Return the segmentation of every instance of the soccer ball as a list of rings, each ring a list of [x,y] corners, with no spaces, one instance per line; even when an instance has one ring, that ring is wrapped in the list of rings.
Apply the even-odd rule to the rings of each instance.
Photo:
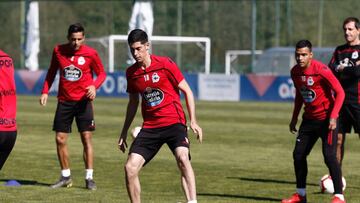
[[[323,176],[320,181],[320,189],[322,193],[328,193],[333,194],[334,192],[334,188],[332,179],[330,175],[327,174]],[[345,190],[346,186],[346,181],[344,177],[342,177],[343,191]]]
[[[141,129],[141,127],[139,126],[137,126],[131,130],[131,134],[133,138],[136,138]]]

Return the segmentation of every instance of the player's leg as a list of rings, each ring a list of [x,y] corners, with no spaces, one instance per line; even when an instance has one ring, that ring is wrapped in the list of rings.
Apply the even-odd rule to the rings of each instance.
[[[189,146],[190,148],[187,132],[187,126],[180,124],[174,124],[163,130],[162,136],[166,138],[166,142],[170,149],[173,153],[176,159],[179,170],[180,170],[182,187],[188,202],[196,202],[196,188],[195,177],[193,169],[190,160],[190,155]]]
[[[337,145],[336,146],[337,141],[338,129],[332,130],[328,130],[328,124],[325,124],[320,132],[322,141],[322,150],[325,162],[329,170],[330,175],[333,181],[334,187],[334,194],[340,198],[340,199],[344,200],[344,198],[342,194],[342,176],[340,164],[337,159],[336,157]]]
[[[9,132],[0,132],[0,170],[1,170],[11,152],[14,146],[16,140],[17,134],[17,132],[16,131],[13,131]]]
[[[143,128],[134,140],[129,150],[129,155],[126,163],[124,167],[125,169],[125,177],[128,195],[132,203],[136,203],[141,202],[141,196],[140,198],[141,189],[139,177],[139,173],[142,167],[148,163],[157,153],[160,149],[163,144],[163,140],[159,138],[159,128],[149,129]]]
[[[139,173],[142,167],[145,163],[145,159],[141,155],[134,153],[130,153],[124,168],[125,168],[125,176],[127,191],[130,199],[132,203],[140,203],[141,201],[140,195],[141,191],[141,189],[139,177]]]
[[[316,130],[320,124],[316,122],[309,120],[304,119],[301,124],[299,130],[298,135],[295,140],[295,146],[293,152],[293,156],[294,166],[296,181],[296,193],[291,196],[290,198],[282,200],[282,203],[296,203],[294,202],[302,203],[306,202],[306,181],[308,170],[307,161],[307,157],[311,151],[318,138],[316,134]]]
[[[344,155],[345,149],[344,151],[345,143],[346,133],[350,133],[351,129],[351,127],[353,124],[354,119],[353,119],[351,114],[351,110],[347,104],[344,104],[339,114],[338,123],[338,132],[336,146],[336,158],[340,165],[340,167],[341,167],[343,159],[344,159]]]
[[[96,190],[96,185],[93,179],[93,174],[94,170],[93,165],[93,157],[94,155],[92,141],[92,133],[95,129],[94,115],[92,102],[87,100],[77,102],[77,109],[75,117],[76,118],[76,122],[83,146],[83,158],[85,166],[85,182],[86,188],[92,190]]]
[[[74,103],[72,102],[58,102],[53,125],[53,130],[56,132],[55,137],[57,152],[58,159],[61,169],[61,176],[59,180],[54,184],[49,187],[55,188],[64,187],[71,187],[72,185],[71,173],[70,169],[69,156],[67,145],[68,135],[71,131],[71,127],[73,119],[73,115]]]
[[[180,170],[181,174],[181,180],[183,189],[185,194],[188,201],[195,200],[196,200],[196,188],[195,177],[193,169],[189,159],[189,149],[186,147],[177,147],[175,150],[175,155],[177,162],[177,164]]]

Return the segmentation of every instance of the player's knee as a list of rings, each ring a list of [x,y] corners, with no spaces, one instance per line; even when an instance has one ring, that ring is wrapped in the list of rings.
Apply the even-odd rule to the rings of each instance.
[[[179,165],[180,168],[184,168],[189,165],[189,158],[188,154],[181,154],[177,156],[177,161]]]
[[[138,167],[134,164],[128,161],[125,165],[124,167],[127,177],[131,177],[136,176],[139,172],[139,167]]]
[[[65,145],[67,140],[65,136],[57,135],[56,138],[56,143],[59,145]]]
[[[304,153],[302,153],[296,152],[294,150],[293,154],[293,158],[294,162],[301,162],[306,160],[306,156],[308,156]]]

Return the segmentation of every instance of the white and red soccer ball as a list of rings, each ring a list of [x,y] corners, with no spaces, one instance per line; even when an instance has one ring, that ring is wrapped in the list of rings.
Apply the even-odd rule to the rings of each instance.
[[[131,134],[133,138],[136,138],[141,129],[141,127],[139,126],[134,127],[131,131]]]
[[[320,180],[320,189],[322,193],[328,193],[333,194],[334,192],[334,188],[332,179],[330,175],[327,174],[323,176]],[[344,177],[342,177],[343,191],[345,190],[346,186],[346,181]]]

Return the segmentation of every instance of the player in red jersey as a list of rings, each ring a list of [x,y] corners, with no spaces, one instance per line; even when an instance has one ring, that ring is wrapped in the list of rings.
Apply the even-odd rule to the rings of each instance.
[[[355,132],[360,136],[360,92],[359,94],[360,81],[360,23],[358,18],[350,17],[344,20],[343,25],[344,36],[346,43],[337,47],[334,52],[331,60],[329,66],[337,77],[345,91],[345,100],[339,115],[339,131],[337,147],[337,158],[341,166],[344,155],[344,146],[346,133],[350,133],[353,126]]]
[[[142,167],[150,161],[156,154],[165,142],[171,150],[175,156],[179,168],[181,172],[181,179],[182,185],[186,198],[189,203],[196,203],[196,195],[195,176],[190,162],[189,143],[187,131],[185,114],[182,107],[180,99],[180,91],[184,93],[190,120],[190,127],[197,136],[197,139],[202,143],[202,130],[197,123],[195,112],[195,103],[193,94],[188,84],[177,66],[172,60],[167,57],[162,57],[149,54],[149,48],[148,35],[142,30],[136,29],[131,31],[128,37],[128,42],[132,55],[136,62],[126,70],[127,84],[127,90],[129,97],[125,121],[121,132],[118,144],[121,151],[125,152],[127,145],[126,140],[128,130],[135,116],[139,102],[139,95],[141,95],[142,101],[141,105],[143,121],[142,128],[130,147],[128,159],[125,165],[126,179],[126,183],[129,196],[132,203],[136,203],[141,202],[140,193],[140,188],[139,173]]]
[[[306,203],[306,179],[308,170],[307,163],[307,158],[317,140],[321,137],[322,143],[322,150],[325,162],[334,183],[334,196],[331,203],[346,203],[342,193],[341,168],[336,159],[337,125],[337,117],[345,96],[342,88],[339,82],[328,67],[320,62],[313,59],[312,46],[308,40],[300,40],[296,45],[295,56],[297,63],[291,70],[291,77],[294,83],[296,89],[296,93],[292,118],[289,126],[290,132],[297,133],[296,126],[301,107],[305,104],[303,118],[297,137],[293,154],[296,179],[297,192],[288,199],[283,199],[281,203]],[[333,93],[335,92],[335,99]]]
[[[0,171],[11,152],[13,148],[16,141],[17,134],[16,111],[16,89],[14,77],[14,69],[13,62],[9,55],[4,52],[0,49]]]
[[[81,24],[77,23],[69,26],[68,33],[68,43],[56,46],[54,49],[50,66],[44,84],[40,100],[40,104],[45,106],[48,98],[48,92],[54,80],[58,70],[60,74],[58,96],[58,103],[53,125],[53,129],[56,133],[57,152],[61,168],[61,176],[59,181],[50,187],[52,188],[65,187],[71,187],[72,183],[69,162],[67,145],[68,133],[71,133],[71,127],[74,117],[78,128],[83,146],[86,175],[85,180],[87,189],[94,190],[96,186],[93,180],[93,150],[91,138],[92,133],[95,129],[92,100],[96,98],[96,89],[100,87],[106,77],[105,71],[97,52],[92,48],[83,44],[85,40],[84,28]],[[98,76],[94,81],[93,77],[93,72]]]

